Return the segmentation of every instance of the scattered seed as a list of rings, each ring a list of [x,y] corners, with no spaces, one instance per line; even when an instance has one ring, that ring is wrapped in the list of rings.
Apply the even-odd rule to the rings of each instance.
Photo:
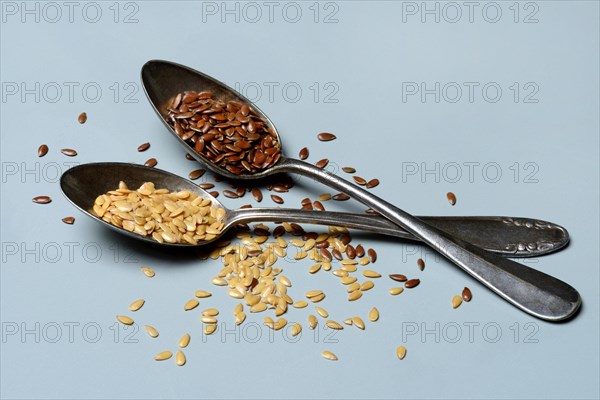
[[[236,325],[241,325],[244,321],[246,319],[246,315],[244,312],[240,312],[236,314],[235,313],[235,317],[236,321],[235,320]]]
[[[451,192],[448,192],[446,195],[447,199],[452,206],[454,206],[455,205],[457,200],[455,194]]]
[[[251,293],[247,293],[244,297],[245,303],[250,307],[258,303],[261,299],[261,297],[257,295],[255,295]],[[244,308],[239,308],[241,309],[237,312],[242,312],[240,311]],[[234,312],[234,315],[238,313],[236,312]],[[238,304],[242,307],[241,304],[242,303]]]
[[[134,312],[137,311],[142,308],[142,307],[145,303],[145,301],[144,299],[140,299],[131,303],[129,307],[130,311]]]
[[[158,361],[163,361],[171,358],[172,356],[172,352],[170,351],[164,351],[159,353],[155,356],[155,360]]]
[[[145,325],[145,329],[149,336],[150,336],[153,338],[155,338],[159,336],[159,334],[157,330],[153,327],[149,325]]]
[[[363,320],[359,317],[358,316],[356,317],[352,317],[351,319],[352,323],[360,329],[363,330],[365,329],[365,325]]]
[[[342,330],[343,328],[343,326],[337,322],[332,320],[327,320],[325,325],[331,329],[338,330]]]
[[[236,315],[240,313],[243,312],[243,305],[242,303],[239,303],[234,307],[233,314]]]
[[[357,282],[355,282],[347,287],[347,292],[350,293],[354,292],[358,290],[359,290],[361,285]]]
[[[310,299],[313,303],[317,303],[321,301],[325,298],[325,294],[323,292],[323,294],[310,298]]]
[[[51,202],[53,200],[48,196],[37,196],[32,199],[33,202],[39,204],[47,204]]]
[[[265,311],[267,309],[267,305],[264,303],[258,303],[253,306],[251,306],[250,311],[252,313],[256,313]]]
[[[281,317],[275,323],[275,329],[276,331],[280,330],[286,326],[287,325],[287,321],[285,318]]]
[[[345,173],[352,174],[356,172],[356,169],[352,167],[343,167],[342,169]]]
[[[379,185],[380,183],[381,182],[377,179],[372,179],[366,183],[366,187],[369,189],[373,188]]]
[[[306,293],[306,297],[310,299],[310,298],[318,296],[324,293],[320,290],[312,290],[307,292]]]
[[[176,365],[181,366],[183,366],[186,362],[186,358],[184,354],[181,350],[178,350],[176,353],[175,361],[176,359]]]
[[[236,192],[229,190],[223,190],[223,195],[228,198],[238,198],[240,197]]]
[[[407,350],[406,350],[405,346],[399,346],[396,351],[396,354],[399,359],[402,360],[405,358]]]
[[[382,275],[377,272],[372,270],[364,270],[362,275],[368,278],[380,278],[381,276]]]
[[[418,268],[422,271],[423,271],[425,267],[425,263],[423,259],[419,258],[417,261]]]
[[[393,287],[388,290],[390,294],[394,296],[397,295],[401,294],[404,290],[404,288],[400,287]]]
[[[215,185],[211,183],[202,183],[198,185],[201,188],[206,190],[207,189],[211,189],[215,187]]]
[[[78,121],[80,124],[84,124],[87,120],[87,114],[84,112],[82,112],[78,117]]]
[[[146,142],[138,146],[137,151],[139,152],[143,152],[150,148],[150,143]]]
[[[419,285],[420,284],[420,280],[418,279],[412,279],[407,281],[406,281],[404,286],[407,288],[413,288]]]
[[[157,161],[155,158],[150,158],[143,164],[148,167],[152,167],[156,166],[158,162]]]
[[[75,220],[75,218],[71,216],[70,216],[62,219],[62,223],[63,222],[70,225],[74,224]]]
[[[371,248],[369,248],[367,252],[369,258],[371,263],[372,263],[376,262],[377,258],[377,254],[375,250]]]
[[[353,176],[354,181],[359,185],[365,185],[367,183],[365,179],[361,177],[357,176]]]
[[[185,311],[189,311],[194,309],[199,305],[199,301],[195,299],[190,299],[185,303],[184,308]]]
[[[345,285],[349,285],[355,283],[357,280],[358,279],[354,276],[344,276],[340,278],[341,283]]]
[[[325,359],[333,361],[337,361],[338,360],[337,356],[333,353],[329,351],[326,350],[322,352],[322,355]]]
[[[47,154],[49,149],[47,145],[45,144],[43,144],[39,146],[38,151],[38,157],[43,157]]]
[[[318,199],[321,201],[327,201],[331,199],[332,197],[333,196],[329,193],[323,193],[318,196]]]
[[[329,314],[324,308],[316,306],[318,307],[315,308],[317,312],[321,317],[326,318],[330,315]]]
[[[116,318],[118,321],[125,325],[131,325],[135,322],[130,317],[121,315],[118,315]]]
[[[275,237],[276,238],[285,234],[285,229],[282,225],[278,226],[273,230],[273,237]],[[283,249],[283,248],[280,243],[279,248]],[[284,254],[283,256],[285,256]]]
[[[212,295],[210,292],[202,290],[197,290],[195,293],[195,297],[200,298],[204,298],[211,297]]]
[[[291,287],[292,285],[291,281],[287,277],[282,275],[282,276],[278,277],[280,278],[278,279],[280,283],[287,287]]]
[[[67,148],[63,148],[62,150],[61,148],[61,153],[67,156],[72,157],[77,156],[77,154],[78,154],[76,150]]]
[[[369,258],[365,256],[366,257],[362,257],[358,262],[358,264],[360,264],[362,266],[368,265],[370,263],[370,259]]]
[[[215,308],[210,308],[203,310],[201,314],[204,316],[215,316],[219,315],[219,311]]]
[[[315,209],[321,211],[325,211],[325,209],[323,205],[320,201],[314,201],[313,205]]]
[[[214,285],[219,286],[225,286],[227,285],[227,281],[225,279],[218,277],[216,277],[211,280],[211,281]]]
[[[316,327],[318,323],[316,316],[312,315],[312,314],[308,316],[308,320],[310,328],[314,330]]]
[[[244,294],[239,291],[240,290],[235,289],[231,289],[228,291],[228,295],[236,299],[240,299],[244,298]]]
[[[358,290],[357,291],[353,291],[353,292],[349,294],[348,299],[348,301],[354,301],[360,299],[362,296],[362,291]]]
[[[324,142],[331,141],[337,138],[336,137],[336,136],[330,133],[325,133],[325,132],[323,133],[319,133],[317,136],[319,140]]]
[[[399,274],[390,274],[389,277],[393,280],[400,282],[405,282],[407,281],[407,277],[405,275]]]
[[[379,313],[377,308],[375,307],[373,307],[370,311],[368,315],[369,320],[373,322],[377,321],[379,318]]]
[[[332,261],[333,257],[331,253],[328,249],[324,248],[321,248],[320,251],[320,255],[328,262]]]
[[[189,343],[191,338],[189,334],[187,333],[180,338],[178,345],[180,348],[184,348],[188,346]]]
[[[341,270],[335,270],[331,273],[334,273],[332,274],[341,278],[347,278],[349,274],[348,272],[340,269]],[[357,278],[353,277],[350,280],[346,281],[341,280],[342,283],[345,284],[351,284],[355,282]]]
[[[464,287],[463,291],[462,292],[462,297],[465,302],[470,302],[472,298],[472,294],[470,289],[468,287]]]
[[[345,252],[348,258],[352,259],[356,258],[356,251],[354,247],[352,245],[348,244],[346,247]]]
[[[344,258],[343,257],[340,251],[336,248],[335,247],[332,251],[332,255],[338,260],[340,261]]]
[[[283,204],[284,202],[284,201],[280,196],[272,194],[271,196],[270,196],[273,201],[278,204]]]
[[[303,300],[299,300],[299,301],[294,302],[292,306],[295,308],[303,308],[307,307],[308,303],[307,302]]]
[[[260,189],[255,187],[255,188],[252,189],[251,192],[254,198],[257,202],[261,202],[263,198],[263,197],[262,193]]]
[[[300,160],[304,160],[308,158],[309,154],[309,151],[307,147],[305,147],[300,150],[299,155]]]
[[[363,291],[367,291],[373,288],[374,287],[374,283],[373,282],[369,280],[370,281],[365,281],[362,285],[361,283],[360,290]]]
[[[341,261],[341,265],[342,263],[341,269],[346,271],[349,272],[356,272],[357,270],[356,264],[359,263],[355,260],[349,259],[344,259],[342,260]]]
[[[213,324],[206,324],[203,329],[203,333],[206,335],[210,335],[214,333],[215,332],[217,328],[217,324],[215,323],[211,323]]]
[[[198,169],[191,171],[188,176],[191,180],[195,180],[201,177],[205,174],[206,171],[203,169]]]
[[[155,272],[152,268],[146,267],[142,267],[141,270],[147,277],[151,278],[155,276]]]
[[[269,328],[273,330],[275,330],[275,323],[271,317],[265,317],[263,320],[263,324]]]
[[[452,299],[451,303],[453,308],[455,309],[459,307],[462,304],[463,300],[461,296],[457,295],[456,295],[452,297]]]
[[[332,197],[333,200],[340,201],[344,201],[350,199],[350,196],[344,193],[338,193]]]
[[[317,272],[321,269],[322,265],[320,264],[315,264],[309,268],[308,272],[312,274],[316,273]]]
[[[291,328],[291,333],[293,337],[294,337],[301,333],[302,329],[302,325],[298,324],[300,323],[295,323]]]
[[[356,245],[356,256],[360,258],[361,258],[365,256],[365,252],[364,248],[360,243],[357,247]]]
[[[328,159],[322,159],[315,163],[315,164],[318,168],[322,169],[326,167],[328,165],[329,161]]]

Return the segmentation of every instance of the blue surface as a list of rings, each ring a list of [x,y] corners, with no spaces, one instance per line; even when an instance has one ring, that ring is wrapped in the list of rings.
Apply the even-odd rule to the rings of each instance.
[[[1,38],[2,267],[1,272],[1,397],[8,398],[599,398],[599,194],[598,3],[594,1],[476,2],[471,12],[462,3],[426,3],[440,15],[423,13],[422,2],[274,2],[272,17],[265,3],[155,1],[76,3],[70,16],[68,6],[60,3],[2,2]],[[78,213],[61,195],[56,178],[71,162],[159,160],[158,167],[183,175],[196,168],[162,126],[147,103],[139,83],[139,70],[145,61],[157,58],[180,62],[207,73],[245,92],[271,117],[282,133],[288,155],[307,145],[313,161],[330,157],[333,169],[352,164],[361,176],[382,180],[375,193],[416,214],[532,216],[567,226],[573,241],[563,252],[527,262],[574,285],[585,301],[579,316],[566,324],[548,324],[523,314],[423,247],[367,235],[356,235],[356,242],[378,249],[379,259],[373,268],[385,274],[398,272],[422,278],[422,285],[395,298],[386,293],[394,282],[382,278],[359,302],[347,303],[344,289],[329,274],[308,275],[310,261],[280,264],[294,283],[289,293],[298,300],[307,289],[320,288],[329,293],[323,305],[336,320],[366,313],[375,304],[382,318],[363,332],[350,327],[332,337],[322,329],[316,338],[304,321],[313,308],[289,311],[288,320],[303,322],[304,334],[295,344],[261,326],[263,315],[249,315],[245,329],[233,334],[232,299],[209,283],[222,264],[136,246]],[[198,308],[217,307],[230,333],[202,339],[198,311],[183,313],[183,304],[200,288],[215,293]],[[126,330],[114,322],[136,298],[146,298],[146,306],[133,315],[140,327],[149,322],[161,332],[153,341],[141,330]],[[152,361],[158,351],[173,349],[184,331],[192,334],[186,367]],[[307,179],[297,179],[303,184],[284,196],[289,207],[328,190]],[[472,288],[474,300],[453,311],[449,300],[465,286]],[[328,209],[360,211],[365,208],[352,202],[329,204]],[[329,144],[316,141],[317,132],[334,132],[339,139]],[[55,200],[46,206],[32,204],[31,197],[44,194]],[[326,362],[319,353],[326,348],[338,354],[339,362]],[[145,278],[138,269],[145,264],[157,270],[155,279]],[[402,343],[409,349],[406,359],[398,361],[394,350]],[[35,151],[41,143],[48,143],[51,153],[39,159]],[[69,159],[58,152],[63,147],[75,148],[80,155]],[[457,194],[458,204],[450,208],[444,196],[450,190]],[[136,153],[136,147],[147,140],[153,145],[146,153]],[[426,257],[426,271],[417,271],[416,258]],[[59,220],[69,214],[78,218],[72,227]],[[251,201],[222,199],[231,208]],[[88,123],[78,125],[77,114],[88,113]],[[261,205],[275,205],[267,197]]]

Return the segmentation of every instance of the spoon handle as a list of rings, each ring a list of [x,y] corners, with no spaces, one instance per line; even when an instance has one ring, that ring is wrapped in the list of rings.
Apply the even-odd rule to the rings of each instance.
[[[559,250],[569,242],[568,232],[562,227],[548,222],[524,218],[500,217],[436,217],[424,216],[417,218],[449,234],[460,238],[479,247],[506,257],[531,257],[538,256]],[[322,225],[341,226],[412,240],[420,240],[405,230],[379,215],[336,212],[273,208],[245,208],[231,211],[226,224],[233,225],[240,223],[263,222],[272,222],[281,221]]]
[[[374,195],[366,190],[311,164],[298,160],[283,157],[278,164],[278,171],[300,174],[314,179],[337,190],[341,191],[362,202],[424,242],[500,296],[515,306],[528,313],[543,320],[556,321],[567,319],[575,313],[581,304],[581,298],[576,289],[564,282],[549,275],[484,250],[458,238],[441,231]]]

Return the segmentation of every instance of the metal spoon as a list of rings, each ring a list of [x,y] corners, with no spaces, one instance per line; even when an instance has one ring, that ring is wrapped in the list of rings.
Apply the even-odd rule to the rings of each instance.
[[[146,63],[141,70],[141,80],[148,99],[167,128],[187,150],[191,155],[214,172],[232,179],[256,179],[279,173],[294,173],[306,176],[347,194],[371,208],[424,242],[471,275],[497,294],[515,306],[528,313],[542,319],[550,321],[559,321],[570,317],[576,312],[581,303],[580,295],[574,288],[561,280],[479,248],[457,237],[452,236],[432,226],[359,187],[337,176],[306,162],[282,156],[276,164],[258,173],[236,175],[212,163],[185,143],[166,122],[167,102],[179,93],[187,90],[210,91],[218,98],[226,102],[232,100],[249,104],[278,137],[280,144],[281,140],[274,125],[262,111],[241,95],[216,79],[184,66],[167,61],[153,60]]]
[[[166,188],[172,191],[187,190],[197,195],[211,200],[213,204],[226,210],[223,230],[219,236],[211,241],[200,242],[197,246],[204,245],[220,238],[228,230],[239,223],[282,221],[326,225],[343,226],[413,240],[418,240],[406,231],[379,215],[342,213],[335,212],[274,208],[227,209],[215,198],[192,182],[171,173],[159,169],[128,163],[89,163],[70,168],[62,176],[60,182],[61,188],[66,197],[79,209],[96,220],[123,234],[145,241],[158,244],[154,239],[136,234],[111,224],[93,215],[90,211],[97,196],[118,187],[119,181],[125,181],[131,189],[136,188],[147,182],[154,182],[157,188]],[[568,243],[569,235],[564,228],[548,222],[523,218],[501,217],[420,217],[431,225],[506,257],[533,257],[556,251]],[[189,244],[172,244],[165,242],[162,246],[194,247]]]

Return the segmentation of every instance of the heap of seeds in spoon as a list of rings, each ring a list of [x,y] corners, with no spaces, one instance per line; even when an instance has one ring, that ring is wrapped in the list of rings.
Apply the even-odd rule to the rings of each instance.
[[[170,192],[166,189],[155,189],[154,183],[148,182],[143,184],[136,190],[130,190],[124,182],[120,182],[118,188],[101,195],[96,198],[92,213],[107,222],[131,232],[144,236],[150,236],[155,240],[161,243],[186,243],[194,245],[202,241],[208,241],[216,238],[222,231],[225,212],[223,208],[213,206],[211,199],[200,197],[189,191]]]
[[[234,101],[225,102],[214,98],[211,92],[205,92],[186,91],[175,96],[167,107],[168,111],[167,121],[173,128],[179,137],[191,146],[196,152],[201,154],[220,167],[236,175],[258,172],[264,170],[277,163],[281,155],[281,146],[274,130],[253,111],[248,105]]]

